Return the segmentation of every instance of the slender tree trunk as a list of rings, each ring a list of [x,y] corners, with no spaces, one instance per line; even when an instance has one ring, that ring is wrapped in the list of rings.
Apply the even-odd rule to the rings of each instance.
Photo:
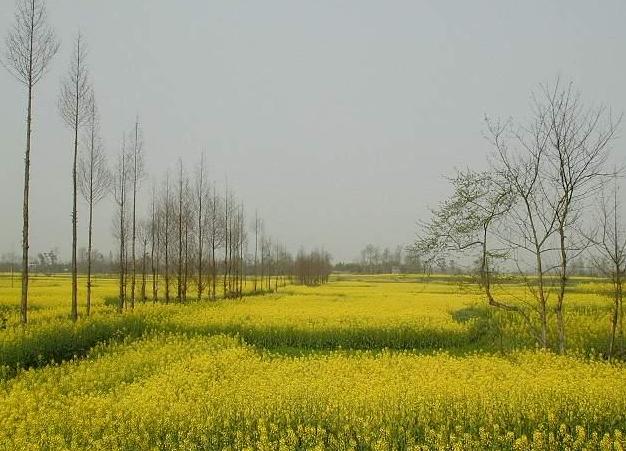
[[[123,136],[122,152],[119,164],[120,168],[119,179],[119,195],[120,219],[119,217],[120,237],[119,274],[120,283],[119,281],[119,295],[118,312],[121,314],[126,306],[126,236],[126,226],[125,222],[126,208],[126,160],[125,139]]]
[[[156,238],[157,242],[155,253],[155,267],[153,275],[153,303],[157,304],[158,300],[159,281],[160,275],[160,261],[159,252],[161,244],[160,237],[157,232]]]
[[[133,151],[133,194],[132,217],[132,238],[131,249],[132,269],[131,292],[131,309],[134,309],[135,299],[136,275],[136,203],[138,171],[138,126],[138,119],[135,124],[135,137]]]
[[[216,300],[216,280],[217,276],[216,259],[216,245],[215,240],[216,239],[212,238],[211,261],[211,270],[212,274],[211,281],[211,289],[212,293],[211,294],[212,300]]]
[[[245,262],[244,241],[245,239],[243,207],[242,208],[241,218],[240,225],[240,232],[241,236],[240,241],[240,253],[239,257],[240,261],[240,277],[239,294],[240,299],[243,295],[245,280]]]
[[[182,300],[187,303],[187,282],[189,279],[189,225],[186,217],[185,222],[185,235],[184,244],[185,248],[184,252],[185,256],[185,261],[183,273],[183,296]]]
[[[125,305],[125,269],[124,265],[125,257],[124,240],[125,242],[124,225],[124,208],[123,203],[120,209],[120,240],[119,269],[119,295],[118,312],[121,313]]]
[[[561,354],[565,354],[566,343],[564,317],[564,301],[567,279],[567,256],[565,238],[565,232],[562,226],[559,227],[560,245],[560,253],[561,259],[559,273],[559,290],[557,294],[557,304],[556,309],[557,323],[558,343],[559,351]]]
[[[127,242],[124,246],[124,302],[124,307],[127,311],[128,307],[128,286],[129,270],[128,253],[129,255],[128,249]]]
[[[169,204],[170,200],[169,193],[169,172],[166,178],[166,191],[165,210],[164,214],[165,218],[164,239],[165,257],[165,299],[167,305],[170,299],[169,255],[169,230],[170,228],[169,223],[170,213]]]
[[[228,188],[226,188],[225,203],[225,217],[224,224],[225,228],[224,233],[224,241],[225,239],[224,248],[224,267],[223,290],[223,295],[225,299],[227,296],[227,282],[228,268],[228,264],[229,234],[229,227],[228,194]]]
[[[257,264],[258,266],[258,212],[255,211],[255,242],[254,265],[254,272],[253,289],[256,294],[257,291],[257,285],[258,269]]]
[[[91,296],[92,284],[91,279],[92,257],[92,241],[93,219],[94,189],[94,160],[95,138],[95,128],[92,127],[90,135],[90,148],[89,171],[89,184],[88,203],[89,207],[88,230],[87,275],[86,313],[89,317],[91,310]],[[92,119],[94,120],[95,103],[92,103]]]
[[[141,295],[141,299],[142,303],[146,303],[146,271],[147,249],[147,240],[144,238],[142,258],[142,276]]]
[[[218,242],[217,243],[218,223],[218,198],[214,184],[213,189],[211,208],[211,266],[212,278],[211,283],[212,287],[212,300],[216,301],[216,290],[218,270],[217,265],[216,253]]]
[[[619,311],[617,321],[617,335],[619,347],[619,351],[622,356],[624,355],[624,290],[623,275],[620,275],[619,286],[618,284],[619,302]]]
[[[93,158],[91,159],[92,171],[90,175],[90,189],[89,212],[88,240],[87,283],[86,308],[86,315],[89,316],[91,309],[91,297],[92,283],[91,279],[92,257],[92,235],[93,213]]]
[[[211,219],[211,271],[212,275],[211,280],[211,294],[212,300],[216,301],[217,268],[216,254],[217,240],[217,236],[216,238],[217,230],[217,198],[214,186],[213,193]]]
[[[125,302],[124,296],[125,294],[124,285],[125,287],[124,272],[124,247],[120,239],[120,252],[119,275],[119,296],[118,309],[118,313],[122,313]]]
[[[547,302],[545,294],[545,284],[543,272],[542,261],[541,257],[540,250],[537,250],[537,272],[539,291],[540,300],[539,301],[540,318],[541,326],[541,345],[543,349],[547,348],[548,344],[548,338],[547,334],[548,330],[547,313]]]
[[[608,356],[609,360],[613,357],[618,326],[619,318],[619,302],[618,283],[616,279],[614,281],[614,305],[611,323],[611,334],[609,343],[609,347]]]
[[[156,201],[155,196],[155,190],[153,186],[152,199],[152,210],[151,233],[151,247],[150,262],[152,278],[152,299],[153,303],[157,303],[157,289],[156,285],[157,283],[156,273],[155,254],[155,248],[157,248],[157,243],[155,242],[157,233],[156,214],[155,203]]]
[[[203,284],[203,200],[204,192],[203,188],[204,168],[204,154],[202,154],[201,158],[199,178],[198,195],[198,275],[197,273],[198,280],[197,297],[198,301],[201,301],[204,287]]]
[[[259,282],[260,287],[260,291],[263,292],[264,290],[264,279],[265,257],[265,248],[263,240],[263,236],[261,240],[260,255],[260,269],[261,267]]]
[[[177,301],[182,303],[182,285],[183,267],[182,269],[183,261],[182,259],[183,255],[183,245],[182,222],[183,213],[182,210],[182,186],[183,182],[182,177],[182,161],[180,164],[179,187],[179,197],[178,201],[179,205],[178,212],[178,276],[177,280],[178,284],[177,291]]]
[[[276,247],[276,266],[274,269],[274,291],[277,292],[278,292],[278,255],[279,257],[278,244]]]
[[[78,81],[76,84],[76,105],[74,129],[74,142],[73,165],[72,172],[73,194],[72,227],[72,295],[71,316],[73,321],[78,320],[77,291],[77,169],[78,147],[79,113],[78,109],[80,103]]]
[[[29,263],[28,259],[29,245],[29,196],[30,164],[32,111],[32,93],[33,89],[32,82],[32,37],[31,35],[30,55],[31,67],[29,77],[28,96],[27,119],[26,147],[25,156],[24,184],[23,205],[22,253],[22,277],[21,294],[20,315],[22,325],[27,323],[28,298],[29,278]]]
[[[268,292],[271,292],[271,278],[273,269],[273,265],[271,251],[271,242],[268,246],[268,261],[267,282],[267,288]]]

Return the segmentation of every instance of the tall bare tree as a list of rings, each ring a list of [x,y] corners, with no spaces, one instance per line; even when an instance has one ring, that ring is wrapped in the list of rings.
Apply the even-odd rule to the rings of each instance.
[[[203,266],[204,262],[204,245],[205,237],[203,232],[205,227],[206,215],[204,209],[208,191],[206,186],[205,175],[206,170],[205,165],[205,156],[203,152],[198,168],[196,172],[195,183],[195,193],[197,220],[197,300],[201,301],[204,288],[204,270]]]
[[[543,86],[542,91],[543,100],[536,102],[539,132],[548,142],[547,151],[548,171],[545,176],[547,185],[551,187],[553,195],[549,197],[552,210],[556,219],[556,229],[558,237],[559,261],[558,277],[559,281],[555,311],[557,319],[558,347],[561,353],[565,352],[566,344],[564,310],[564,302],[568,277],[569,262],[572,253],[580,253],[591,244],[578,233],[581,213],[588,206],[586,202],[602,185],[609,173],[606,167],[611,142],[615,136],[621,117],[614,121],[610,111],[605,106],[593,107],[585,106],[570,82],[566,87],[557,79],[553,86]]]
[[[126,151],[125,134],[122,139],[122,148],[117,160],[112,187],[114,201],[117,205],[116,232],[119,242],[119,293],[118,312],[121,313],[126,305],[126,299],[127,269],[126,264],[127,216],[127,204],[129,177],[129,172],[128,155]]]
[[[86,306],[86,316],[90,315],[91,307],[92,273],[92,246],[93,224],[93,207],[106,196],[111,182],[111,175],[108,169],[100,133],[99,116],[93,90],[91,90],[89,98],[89,113],[87,123],[87,132],[84,137],[84,148],[79,161],[79,185],[81,194],[88,204],[88,239],[87,262],[87,283]]]
[[[240,209],[238,220],[238,226],[239,234],[238,238],[239,246],[239,252],[238,256],[239,262],[239,288],[238,286],[239,297],[241,298],[243,295],[245,285],[246,269],[246,257],[247,237],[245,223],[245,211],[244,206],[242,201]]]
[[[77,290],[77,184],[78,138],[81,127],[88,121],[90,109],[89,99],[90,90],[86,60],[86,49],[80,32],[76,38],[69,70],[67,75],[62,84],[59,99],[59,111],[65,123],[73,132],[72,190],[73,195],[72,214],[72,296],[71,317],[75,322],[78,317]]]
[[[226,178],[225,184],[224,205],[223,227],[224,243],[224,253],[223,296],[227,297],[228,294],[227,289],[227,279],[229,279],[230,273],[229,251],[230,247],[230,205],[231,203],[229,197],[228,182]]]
[[[152,193],[151,208],[150,235],[150,243],[151,247],[150,254],[150,261],[152,280],[152,299],[153,303],[156,303],[158,298],[158,284],[159,262],[159,257],[158,252],[160,245],[160,237],[159,233],[160,225],[160,215],[158,214],[157,207],[156,188],[153,183]]]
[[[518,270],[518,276],[524,281],[535,302],[530,311],[536,310],[540,326],[539,343],[542,348],[549,347],[548,332],[548,299],[553,288],[549,274],[555,269],[549,261],[554,251],[554,237],[556,233],[556,216],[546,195],[545,168],[548,142],[540,127],[541,117],[536,117],[529,126],[514,130],[510,121],[504,123],[487,121],[491,141],[496,150],[492,163],[494,173],[501,179],[500,183],[509,187],[515,199],[508,214],[509,218],[500,236],[508,244],[515,255],[514,262]],[[527,268],[520,265],[522,261],[529,261],[534,267],[534,271],[529,272]],[[519,298],[520,303],[525,302]]]
[[[131,309],[134,309],[135,302],[136,280],[136,249],[137,227],[136,209],[138,189],[144,173],[143,146],[143,140],[138,116],[131,134],[131,155],[132,203],[132,226],[131,249],[131,263],[132,267],[131,282],[131,292],[130,303]]]
[[[223,240],[223,235],[220,226],[221,218],[220,214],[221,210],[220,205],[220,200],[214,183],[213,186],[209,207],[209,238],[211,249],[211,299],[216,300],[216,289],[218,270],[217,251]]]
[[[178,268],[177,273],[177,302],[183,302],[183,273],[184,263],[183,259],[184,253],[184,236],[183,225],[185,217],[184,204],[184,173],[182,159],[179,159],[178,195],[178,209],[177,213],[178,227],[178,260],[177,264]]]
[[[24,160],[23,215],[22,242],[22,278],[20,312],[20,319],[23,324],[27,323],[29,276],[28,258],[29,244],[29,208],[32,114],[32,109],[34,94],[34,88],[45,74],[50,62],[57,52],[59,47],[59,43],[53,30],[48,23],[45,0],[18,0],[13,25],[6,36],[4,56],[0,60],[5,68],[22,84],[27,88],[26,146]]]
[[[165,292],[165,302],[169,304],[170,298],[170,240],[171,216],[172,214],[170,188],[169,171],[166,175],[164,196],[163,203],[163,227],[162,231],[163,235],[164,248]]]
[[[190,235],[192,235],[194,226],[193,213],[191,207],[192,188],[191,190],[188,176],[186,177],[184,186],[183,197],[183,251],[184,259],[183,270],[182,301],[186,302],[187,298],[189,282],[189,274],[190,268],[193,264],[192,258],[193,252],[193,243],[190,242]]]
[[[256,294],[257,291],[258,266],[258,241],[260,226],[260,221],[258,217],[258,212],[256,209],[255,211],[254,232],[255,236],[254,265],[254,272],[253,289]]]
[[[592,256],[595,265],[604,275],[610,279],[612,286],[611,295],[613,302],[613,309],[611,317],[611,331],[608,349],[608,358],[611,359],[616,353],[616,341],[619,348],[618,352],[623,354],[624,350],[623,309],[623,299],[624,285],[626,278],[626,231],[621,214],[622,206],[619,195],[619,185],[615,174],[613,187],[610,191],[601,193],[600,206],[597,212],[599,232],[593,240],[596,245],[596,251]]]

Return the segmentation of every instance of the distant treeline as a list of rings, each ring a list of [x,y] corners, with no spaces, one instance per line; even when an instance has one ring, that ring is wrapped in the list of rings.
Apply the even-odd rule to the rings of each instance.
[[[330,275],[332,271],[332,267],[330,254],[325,251],[314,251],[308,254],[301,250],[298,254],[294,263],[294,275],[297,283],[305,285],[317,285],[327,283]]]
[[[353,262],[340,262],[334,265],[334,271],[343,272],[370,274],[411,273],[422,273],[424,269],[420,256],[416,254],[410,254],[405,251],[403,246],[399,245],[392,250],[388,247],[382,248],[373,244],[367,244],[360,253],[360,260]]]
[[[333,271],[357,274],[419,274],[423,273],[456,275],[473,274],[480,270],[480,259],[468,262],[464,261],[459,261],[453,258],[432,260],[425,259],[413,249],[407,250],[404,246],[398,245],[393,251],[387,247],[383,248],[369,243],[361,252],[360,260],[352,262],[338,262],[333,267]],[[594,276],[601,277],[605,276],[592,259],[581,255],[573,259],[570,265],[569,274],[573,276]]]

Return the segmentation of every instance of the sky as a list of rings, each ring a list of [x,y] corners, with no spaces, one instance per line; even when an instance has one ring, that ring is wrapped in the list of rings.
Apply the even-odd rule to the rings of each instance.
[[[61,80],[68,68],[74,38],[80,29],[89,47],[88,63],[99,106],[106,151],[111,160],[119,150],[123,132],[130,130],[137,114],[143,126],[148,177],[143,186],[145,198],[152,183],[182,159],[191,171],[204,151],[212,180],[223,186],[226,178],[250,213],[259,210],[269,233],[293,249],[323,246],[339,261],[356,259],[367,242],[391,247],[412,242],[417,224],[448,192],[447,178],[456,168],[483,167],[490,148],[485,138],[484,115],[525,121],[529,116],[531,91],[557,77],[573,81],[588,103],[606,103],[616,112],[626,111],[626,1],[557,0],[397,1],[350,0],[282,1],[48,0],[49,19],[62,43],[45,79],[35,88],[31,182],[31,254],[55,248],[67,259],[71,248],[71,190],[72,132],[65,127],[56,107]],[[0,252],[20,252],[26,97],[25,89],[0,66]],[[102,251],[114,249],[111,201],[97,205],[94,246]],[[14,1],[2,0],[0,4],[0,35],[5,37],[13,19]],[[86,207],[79,205],[79,245],[86,243]],[[615,141],[614,154],[624,160],[624,140]]]

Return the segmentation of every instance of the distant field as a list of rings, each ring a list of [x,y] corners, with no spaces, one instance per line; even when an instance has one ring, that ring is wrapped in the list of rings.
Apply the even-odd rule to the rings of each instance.
[[[191,302],[186,305],[137,305],[135,311],[117,315],[111,302],[118,290],[115,278],[97,278],[94,287],[95,314],[74,324],[69,319],[69,279],[65,276],[33,277],[31,323],[25,330],[16,324],[20,284],[0,276],[0,312],[6,317],[7,329],[0,331],[0,449],[439,449],[621,449],[626,443],[626,365],[601,360],[609,332],[609,301],[600,294],[605,287],[595,279],[574,279],[568,305],[568,357],[537,351],[517,318],[486,309],[479,293],[464,277],[380,276],[336,275],[329,285],[318,287],[286,286],[277,293],[234,300]],[[502,287],[501,296],[523,299],[525,289],[514,280]]]

